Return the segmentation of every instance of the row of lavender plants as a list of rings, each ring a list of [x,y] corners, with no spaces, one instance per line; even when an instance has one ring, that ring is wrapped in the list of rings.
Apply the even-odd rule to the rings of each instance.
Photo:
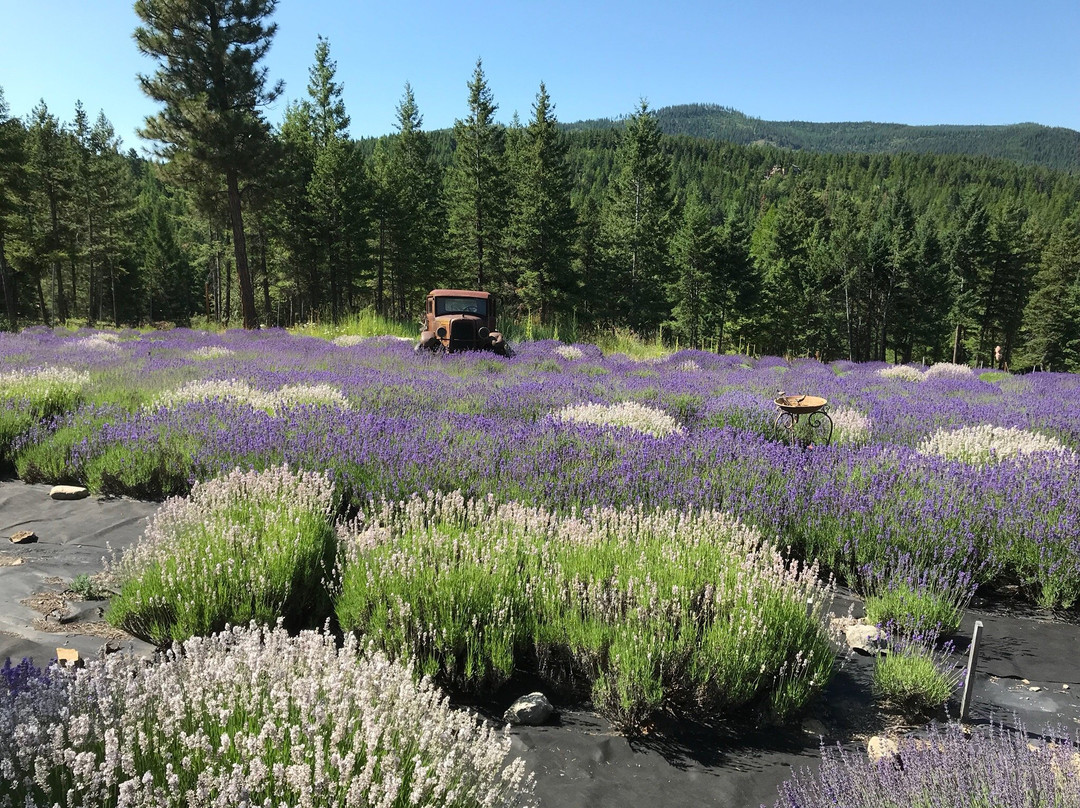
[[[263,472],[236,472],[194,487],[191,496],[167,500],[140,540],[109,568],[107,579],[117,592],[105,614],[110,623],[163,646],[253,620],[269,625],[280,617],[288,628],[322,623],[334,609],[340,628],[460,693],[488,694],[518,671],[531,669],[573,697],[590,697],[596,709],[626,731],[635,732],[662,710],[712,717],[722,715],[785,717],[801,708],[830,676],[834,657],[823,616],[831,598],[816,569],[789,563],[754,530],[721,513],[591,509],[577,516],[434,493],[383,505],[334,531],[329,480],[323,475],[273,467]]]
[[[153,497],[186,492],[193,483],[240,467],[265,468],[279,464],[328,472],[339,495],[354,506],[434,490],[539,505],[557,511],[583,505],[721,509],[739,516],[802,559],[811,559],[868,595],[910,602],[949,625],[977,585],[1013,585],[1045,607],[1071,607],[1080,595],[1076,445],[1080,444],[1080,423],[1068,406],[1079,381],[1068,374],[982,374],[952,365],[927,369],[682,352],[657,363],[602,356],[590,346],[527,343],[511,361],[487,356],[416,357],[406,342],[378,339],[343,345],[281,333],[208,335],[189,332],[106,335],[31,331],[0,339],[9,373],[63,367],[88,377],[78,404],[57,415],[39,418],[10,441],[6,450],[24,480],[86,482],[101,492]],[[837,424],[835,445],[805,450],[784,445],[774,433],[772,399],[780,389],[827,396]]]
[[[931,727],[924,737],[909,737],[900,743],[897,750],[868,765],[865,758],[839,748],[823,749],[823,760],[816,771],[802,769],[781,786],[776,808],[908,808],[912,806],[950,806],[954,808],[1063,808],[1080,805],[1080,760],[1075,731],[1048,728],[1033,740],[1022,725],[1014,731],[993,723],[969,734],[958,725]]]
[[[41,670],[26,661],[0,669],[0,808],[75,808],[304,805],[331,808],[350,806],[496,808],[531,804],[532,780],[520,759],[508,759],[510,737],[456,708],[427,680],[417,682],[409,668],[371,651],[362,653],[351,639],[341,648],[332,635],[308,631],[297,634],[253,624],[178,644],[153,666],[131,655],[115,654],[79,669],[57,667]]]
[[[626,509],[591,510],[561,517],[547,510],[448,495],[428,495],[381,505],[371,516],[344,533],[336,613],[342,629],[357,632],[394,656],[412,659],[423,672],[470,692],[497,687],[518,671],[531,669],[564,692],[589,695],[595,708],[622,729],[634,733],[663,710],[708,720],[759,715],[782,719],[799,710],[831,676],[834,654],[823,617],[832,599],[816,568],[789,563],[755,531],[721,512]]]

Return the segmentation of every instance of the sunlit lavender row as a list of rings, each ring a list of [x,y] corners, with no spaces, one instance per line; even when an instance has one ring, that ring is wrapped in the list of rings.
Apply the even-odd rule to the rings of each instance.
[[[342,499],[360,507],[374,498],[398,499],[429,490],[529,503],[556,510],[592,504],[717,508],[746,519],[773,541],[857,587],[867,580],[900,575],[889,567],[902,556],[953,591],[951,573],[975,575],[971,587],[1019,584],[1022,594],[1046,606],[1071,607],[1080,595],[1080,497],[1076,498],[1080,420],[1071,408],[1080,380],[1069,374],[1012,375],[944,364],[927,368],[683,352],[650,363],[601,354],[594,346],[524,343],[513,360],[483,355],[417,356],[409,343],[398,339],[342,340],[341,344],[279,332],[208,334],[189,331],[69,334],[33,329],[0,337],[6,407],[0,419],[0,448],[24,480],[85,482],[98,491],[154,498],[188,491],[192,483],[242,468],[282,465],[328,473]],[[774,399],[779,391],[825,396],[836,425],[831,446],[792,447],[774,431]]]

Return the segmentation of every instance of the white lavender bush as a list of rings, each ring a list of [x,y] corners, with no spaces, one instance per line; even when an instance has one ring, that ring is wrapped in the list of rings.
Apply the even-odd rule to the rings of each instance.
[[[39,368],[17,370],[0,373],[0,402],[13,401],[26,401],[37,411],[45,413],[55,413],[73,407],[76,400],[90,381],[89,374],[64,367],[47,366]]]
[[[348,409],[349,403],[339,389],[327,384],[301,384],[287,385],[277,390],[267,391],[257,389],[241,381],[230,379],[191,382],[159,394],[147,409],[173,408],[189,403],[207,400],[218,400],[251,407],[271,413],[279,413],[285,410],[304,405],[334,406],[340,409]]]
[[[520,759],[508,760],[509,736],[450,706],[427,679],[417,684],[410,670],[376,653],[360,654],[353,640],[340,649],[330,635],[306,631],[292,638],[282,629],[251,626],[185,642],[153,665],[120,653],[77,670],[54,667],[43,673],[5,669],[0,681],[0,808],[207,806],[263,806],[475,808],[528,804],[532,786]]]
[[[883,377],[907,381],[921,381],[925,372],[914,366],[910,365],[893,365],[879,370],[878,369],[877,374]]]
[[[270,624],[284,615],[292,626],[321,622],[331,609],[321,581],[332,565],[336,546],[332,517],[335,493],[327,476],[308,472],[293,472],[286,466],[259,472],[237,470],[227,476],[194,486],[189,497],[168,499],[154,517],[141,538],[108,571],[112,587],[120,593],[111,601],[106,617],[110,623],[140,637],[161,645],[254,620]]]
[[[632,401],[624,401],[614,404],[591,403],[564,407],[555,416],[558,420],[581,423],[630,428],[657,437],[665,437],[672,434],[681,434],[683,430],[677,421],[665,412]]]
[[[581,359],[584,355],[582,350],[576,345],[557,345],[553,350],[555,353],[564,359],[571,361]]]
[[[934,379],[944,378],[948,379],[967,380],[976,378],[976,374],[972,368],[966,365],[946,362],[942,362],[931,365],[925,372],[922,377],[923,381]]]
[[[1051,453],[1062,455],[1069,451],[1060,441],[1046,435],[1013,427],[1003,427],[983,424],[949,430],[939,430],[919,443],[917,448],[919,452],[973,464],[984,464],[997,460],[1003,460],[1034,453]]]
[[[419,670],[457,688],[476,693],[499,686],[523,665],[532,665],[553,684],[575,694],[591,694],[595,707],[624,730],[635,731],[660,710],[709,716],[739,715],[750,721],[758,708],[781,717],[797,711],[831,674],[833,652],[821,617],[830,600],[829,587],[817,579],[817,568],[788,563],[756,530],[723,513],[607,509],[562,517],[541,509],[464,499],[460,494],[430,494],[401,503],[383,505],[363,523],[342,532],[342,579],[336,610],[342,630],[357,632],[391,654],[412,659]]]
[[[200,361],[204,361],[233,356],[235,352],[223,346],[208,345],[206,346],[200,346],[191,352],[192,358]]]
[[[865,444],[870,441],[872,430],[872,421],[869,416],[857,410],[845,408],[840,408],[829,412],[833,425],[832,443],[836,445],[856,446]]]
[[[83,400],[83,392],[90,381],[89,374],[65,367],[46,366],[40,368],[16,370],[0,373],[0,461],[10,454],[13,441],[21,434],[32,428],[38,419],[56,415],[75,408]]]

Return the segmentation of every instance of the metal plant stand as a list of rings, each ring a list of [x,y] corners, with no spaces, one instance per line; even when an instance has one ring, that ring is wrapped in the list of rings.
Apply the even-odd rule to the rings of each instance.
[[[778,414],[774,422],[774,431],[795,446],[799,442],[798,427],[803,418],[811,436],[821,435],[824,439],[819,442],[824,445],[830,445],[833,433],[833,421],[826,411],[827,399],[808,395],[788,396],[781,394],[775,401]],[[810,445],[818,441],[811,439]]]

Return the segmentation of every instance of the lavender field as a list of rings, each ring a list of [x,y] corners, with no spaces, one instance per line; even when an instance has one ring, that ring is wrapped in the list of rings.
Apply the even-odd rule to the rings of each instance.
[[[586,699],[626,732],[640,731],[660,710],[693,717],[719,710],[749,722],[787,720],[822,690],[835,665],[827,617],[831,580],[849,587],[865,600],[868,618],[896,638],[895,648],[922,648],[890,674],[903,682],[941,666],[938,640],[956,631],[973,593],[1074,613],[1080,594],[1080,421],[1070,403],[1080,399],[1080,378],[1067,374],[1012,375],[945,364],[928,368],[679,352],[659,360],[636,361],[585,345],[523,343],[514,357],[415,354],[411,342],[393,338],[323,340],[274,330],[253,333],[27,331],[0,335],[0,462],[25,482],[80,483],[100,494],[171,500],[137,549],[112,568],[116,591],[111,620],[164,646],[277,614],[293,632],[331,620],[362,647],[407,664],[455,692],[483,696],[526,664],[565,696]],[[792,446],[773,430],[778,392],[825,396],[836,428],[830,446],[810,434]],[[256,569],[233,592],[214,578]],[[210,603],[199,615],[163,604]],[[253,515],[251,502],[278,502]]]
[[[995,589],[1018,587],[1019,595],[1048,608],[1072,608],[1080,594],[1080,497],[1076,497],[1080,419],[1070,403],[1079,399],[1080,378],[1067,374],[1013,375],[942,365],[930,369],[717,355],[685,351],[652,363],[602,355],[594,347],[526,342],[515,357],[415,355],[409,342],[390,338],[331,342],[276,331],[214,335],[189,331],[61,334],[32,329],[0,337],[5,413],[0,428],[0,453],[26,481],[86,483],[95,492],[161,499],[236,468],[265,469],[278,464],[329,473],[343,511],[431,490],[533,505],[561,512],[593,506],[723,510],[755,526],[780,547],[858,589],[881,586],[900,576],[951,592],[956,582]],[[779,391],[826,396],[837,428],[832,447],[792,448],[773,435],[773,399]]]

